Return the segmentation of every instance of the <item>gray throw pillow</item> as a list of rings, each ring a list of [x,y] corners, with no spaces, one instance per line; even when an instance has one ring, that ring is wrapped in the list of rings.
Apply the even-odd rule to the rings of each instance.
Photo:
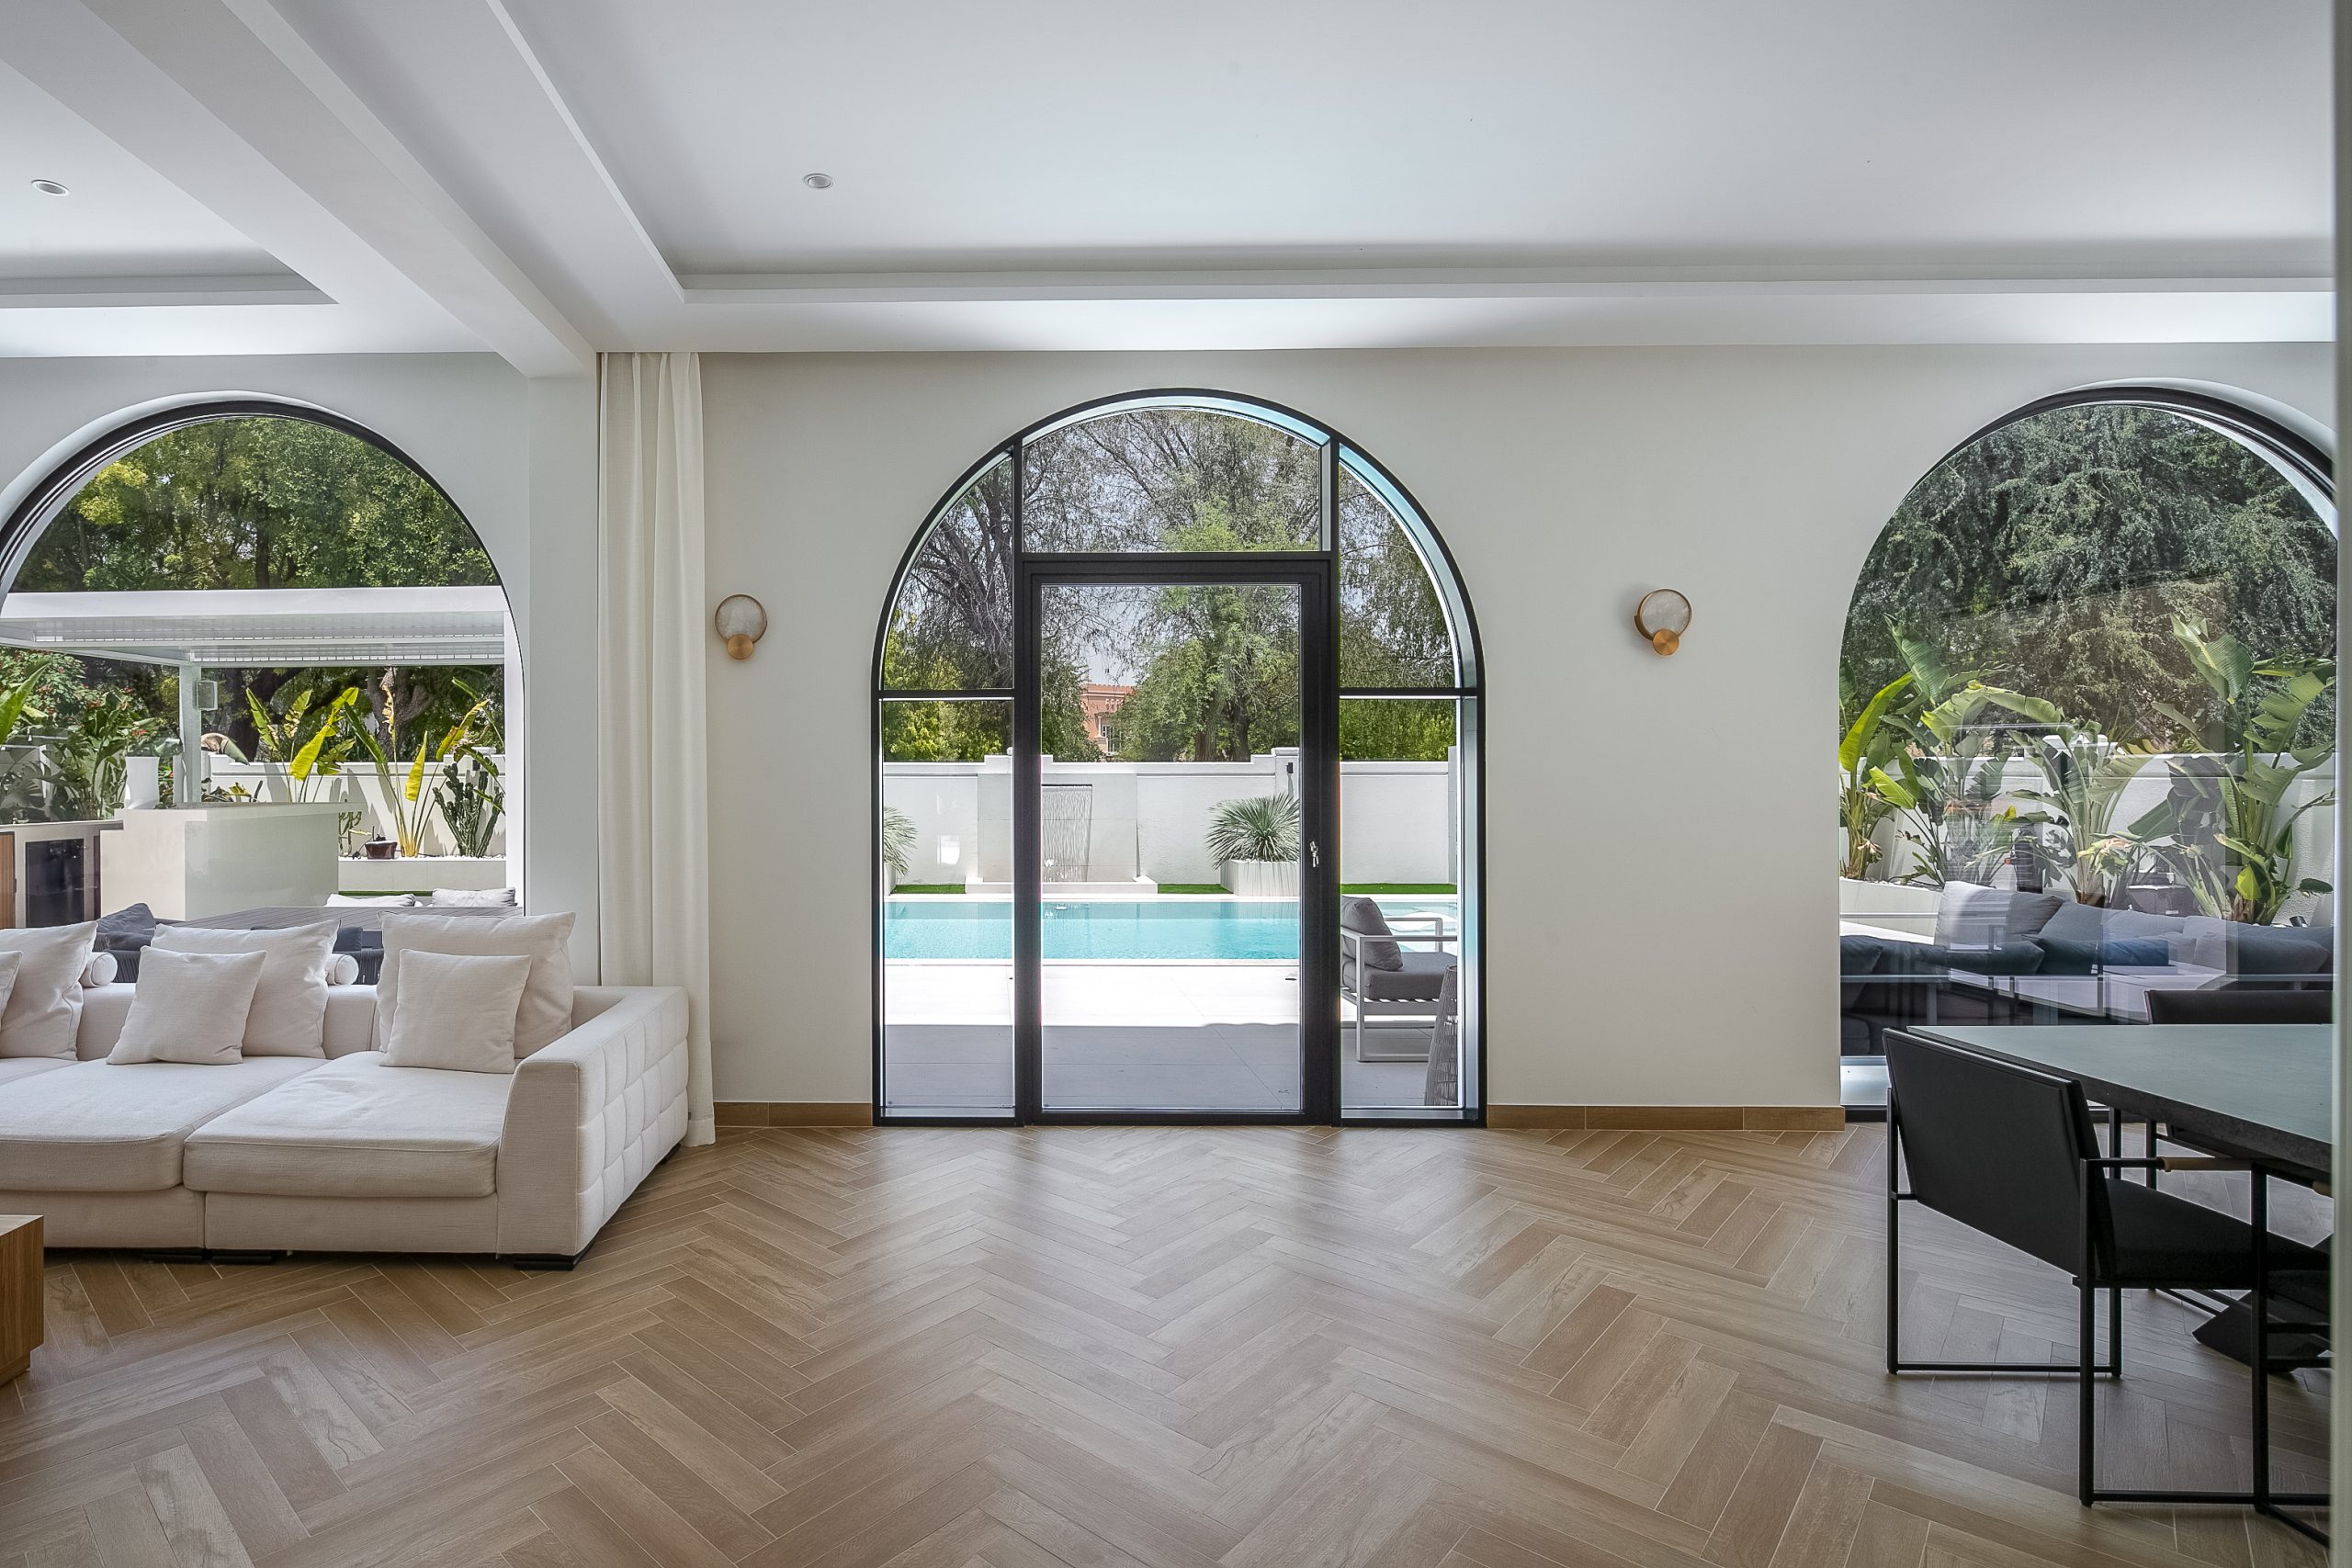
[[[1979,946],[2001,945],[2036,935],[2067,901],[2055,894],[2030,894],[1987,887],[1962,882],[1949,882],[1939,895],[1934,941],[1941,945]]]
[[[1364,965],[1374,970],[1396,971],[1404,968],[1403,952],[1394,940],[1372,940],[1390,938],[1393,934],[1377,903],[1367,897],[1349,897],[1342,899],[1340,920],[1342,928],[1366,937],[1359,945]]]

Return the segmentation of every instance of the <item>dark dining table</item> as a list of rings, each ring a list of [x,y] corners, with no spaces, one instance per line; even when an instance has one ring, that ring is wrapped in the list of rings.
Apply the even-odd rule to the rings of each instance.
[[[2114,1108],[2132,1120],[2164,1123],[2169,1139],[2262,1166],[2280,1176],[2309,1182],[2328,1180],[2335,1143],[2332,1027],[2318,1025],[2056,1025],[2006,1027],[1909,1027],[1905,1032],[2078,1081],[2090,1100]]]

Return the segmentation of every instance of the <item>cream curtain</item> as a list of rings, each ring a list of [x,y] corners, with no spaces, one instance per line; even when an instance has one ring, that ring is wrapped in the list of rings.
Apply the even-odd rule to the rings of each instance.
[[[600,857],[599,930],[603,983],[681,985],[689,999],[688,1145],[715,1139],[708,1023],[709,966],[706,708],[704,457],[698,356],[674,354],[604,354],[600,363]]]

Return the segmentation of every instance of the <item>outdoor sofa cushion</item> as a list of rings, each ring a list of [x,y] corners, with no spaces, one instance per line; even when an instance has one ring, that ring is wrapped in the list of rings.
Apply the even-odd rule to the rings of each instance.
[[[1402,951],[1400,969],[1391,971],[1365,966],[1361,992],[1367,999],[1385,1001],[1437,1001],[1446,975],[1456,967],[1457,959],[1451,953]],[[1352,986],[1356,978],[1351,973],[1347,976]]]
[[[1883,943],[1877,939],[1863,937],[1839,937],[1839,973],[1842,978],[1867,976],[1880,971],[1883,959]],[[1849,1010],[1859,1003],[1863,987],[1860,982],[1840,984],[1840,1008]]]
[[[2168,939],[2181,934],[2188,924],[2184,918],[2067,902],[2034,933],[2041,938],[2081,944],[2096,944],[2113,940]]]
[[[1987,946],[2019,941],[2038,933],[2066,901],[2057,895],[2023,893],[1955,881],[1945,883],[1939,896],[1934,932],[1935,943],[1948,945]]]
[[[2169,967],[2173,962],[2173,948],[2162,939],[2112,939],[2085,942],[2052,939],[2046,931],[2033,941],[2043,953],[2041,973],[2058,975],[2087,975],[2116,967]]]
[[[2241,922],[2215,921],[2196,934],[2188,956],[2190,963],[2239,975],[2316,975],[2332,972],[2334,957],[2333,927],[2256,926]]]
[[[502,1075],[390,1066],[379,1053],[363,1052],[335,1060],[208,1121],[187,1139],[184,1180],[198,1190],[300,1197],[473,1198],[493,1193],[499,1141],[513,1077]]]
[[[1402,968],[1403,951],[1396,942],[1387,939],[1393,934],[1377,902],[1367,897],[1352,896],[1342,898],[1340,920],[1341,928],[1367,938],[1356,944],[1366,968],[1392,972]]]
[[[122,1066],[102,1061],[80,1062],[12,1082],[0,1100],[0,1190],[65,1191],[139,1191],[166,1190],[181,1183],[183,1145],[188,1134],[219,1115],[320,1066],[311,1058],[251,1058],[220,1066],[153,1062]]]

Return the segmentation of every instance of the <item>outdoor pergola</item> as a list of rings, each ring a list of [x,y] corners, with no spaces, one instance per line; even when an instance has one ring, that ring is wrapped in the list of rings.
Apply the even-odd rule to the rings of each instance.
[[[511,621],[503,591],[494,586],[8,593],[0,603],[0,647],[175,667],[180,671],[180,734],[188,765],[175,775],[191,785],[198,777],[201,724],[198,687],[203,668],[282,668],[399,665],[498,665],[507,670],[512,689],[519,690]]]

